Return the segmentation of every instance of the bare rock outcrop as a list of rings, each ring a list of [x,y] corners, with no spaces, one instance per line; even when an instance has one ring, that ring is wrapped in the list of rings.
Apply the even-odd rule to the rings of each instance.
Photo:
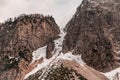
[[[52,56],[51,53],[54,48],[54,40],[60,37],[57,35],[60,33],[59,28],[54,19],[52,16],[45,16],[38,14],[32,14],[30,15],[22,15],[17,18],[14,18],[14,20],[10,19],[12,18],[8,19],[5,23],[0,24],[0,60],[0,80],[23,80],[24,76],[29,72],[36,66],[34,65],[30,65],[30,64],[32,60],[32,53],[35,49],[36,50],[41,47],[48,45],[47,48],[49,52],[45,52],[48,53],[47,56],[48,58]],[[36,64],[36,63],[37,62],[33,63]],[[41,63],[41,60],[40,61]]]
[[[116,60],[120,61],[119,60],[119,56],[118,58],[120,47],[120,43],[119,45],[120,39],[119,35],[120,33],[120,4],[119,0],[83,0],[82,4],[78,7],[76,13],[66,26],[65,30],[67,33],[67,34],[63,43],[63,52],[66,53],[66,52],[74,50],[73,54],[82,54],[82,58],[86,63],[88,65],[100,71],[107,71],[111,70],[117,66],[119,65],[114,62]]]

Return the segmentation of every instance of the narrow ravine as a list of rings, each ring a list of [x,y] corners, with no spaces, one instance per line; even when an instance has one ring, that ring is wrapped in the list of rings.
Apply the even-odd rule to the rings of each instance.
[[[49,59],[46,59],[46,46],[43,47],[38,49],[39,50],[34,51],[33,54],[33,61],[31,62],[35,62],[34,61],[39,59],[43,57],[44,60],[43,63],[39,64],[38,65],[37,67],[27,74],[26,73],[25,79],[26,79],[31,75],[35,73],[39,70],[43,68],[44,68],[43,72],[39,78],[40,80],[44,79],[44,77],[47,73],[50,68],[51,68],[52,64],[56,62],[57,60],[57,58],[60,54],[62,50],[62,45],[64,38],[64,37],[66,33],[62,30],[64,29],[60,29],[61,31],[60,35],[59,33],[60,38],[55,40],[54,39],[55,45],[55,47],[53,53],[52,51],[53,57]]]

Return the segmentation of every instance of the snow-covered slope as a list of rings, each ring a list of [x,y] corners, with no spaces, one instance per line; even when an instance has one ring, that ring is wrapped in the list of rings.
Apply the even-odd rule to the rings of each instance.
[[[118,68],[116,69],[106,73],[103,74],[108,77],[109,80],[120,80],[120,68]]]
[[[32,56],[33,54],[33,58],[32,63],[41,58],[45,58],[46,56],[45,52],[46,54],[46,50],[47,46],[43,46],[45,47],[42,47],[33,52]]]
[[[81,65],[84,66],[85,62],[81,59],[81,55],[74,55],[71,53],[74,51],[72,51],[70,52],[69,52],[65,54],[61,53],[58,57],[58,59],[65,59],[70,60],[74,60]]]

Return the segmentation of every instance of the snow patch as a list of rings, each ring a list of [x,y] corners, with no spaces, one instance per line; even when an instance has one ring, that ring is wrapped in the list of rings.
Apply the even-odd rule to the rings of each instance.
[[[47,46],[43,46],[45,47],[42,47],[38,49],[32,53],[33,57],[33,59],[31,63],[32,63],[41,58],[45,59],[44,60],[43,63],[37,65],[37,67],[27,74],[26,74],[24,79],[26,79],[31,75],[35,73],[42,68],[46,66],[49,62],[49,60],[46,60],[46,50]]]
[[[14,57],[9,56],[9,59],[13,59]]]
[[[44,59],[46,56],[46,50],[47,46],[43,46],[45,47],[42,47],[38,49],[32,53],[33,57],[32,63],[39,59],[43,57]]]
[[[38,64],[36,68],[35,68],[30,72],[27,74],[26,74],[24,79],[27,79],[29,76],[34,74],[38,71],[43,68],[48,67],[49,64],[55,59],[56,55],[55,54],[52,58],[48,59],[44,58],[44,61],[40,64]]]
[[[119,73],[120,73],[120,67],[116,69],[106,73],[102,73],[107,77],[108,77],[109,80],[118,80],[118,79],[114,79],[116,74]],[[120,80],[120,74],[118,75],[119,79],[119,80]]]
[[[85,65],[85,62],[81,59],[81,55],[73,55],[72,53],[73,51],[63,54],[62,52],[58,57],[58,58],[63,59],[72,60],[70,61],[74,60],[78,63],[83,66]]]

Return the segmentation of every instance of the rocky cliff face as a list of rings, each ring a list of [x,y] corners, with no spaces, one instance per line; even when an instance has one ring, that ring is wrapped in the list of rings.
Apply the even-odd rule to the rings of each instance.
[[[59,38],[58,34],[60,33],[58,25],[55,22],[53,18],[54,17],[49,16],[45,16],[37,14],[34,14],[30,15],[22,15],[17,18],[13,19],[15,20],[9,19],[4,23],[3,22],[0,26],[0,62],[0,80],[23,80],[25,74],[32,70],[35,66],[37,64],[41,62],[42,60],[41,58],[40,61],[36,62],[31,65],[28,65],[31,63],[32,59],[32,52],[37,49],[46,45],[47,45],[47,50],[46,54],[47,58],[51,57],[52,56],[51,54],[54,48],[54,43],[53,41],[58,38]]]
[[[63,43],[63,52],[66,53],[66,52],[74,50],[73,54],[82,54],[82,59],[90,66],[100,71],[108,71],[112,69],[115,67],[114,60],[116,60],[116,56],[118,61],[119,60],[119,56],[118,58],[120,47],[119,48],[120,44],[119,45],[120,40],[119,40],[120,38],[118,34],[120,34],[120,4],[119,0],[83,0],[82,4],[78,7],[76,13],[66,26],[65,31],[67,31],[67,34]]]
[[[119,28],[120,24],[120,1],[118,0],[83,0],[82,4],[78,7],[76,12],[72,19],[70,20],[64,29],[64,33],[61,29],[61,33],[58,26],[55,22],[52,16],[45,16],[38,14],[26,15],[22,15],[17,18],[12,19],[8,19],[5,23],[0,24],[0,76],[0,80],[108,80],[108,78],[112,80],[111,77],[119,80],[119,75],[118,71],[114,76],[108,75],[112,73],[110,72],[106,74],[101,72],[111,71],[112,70],[120,65],[120,41],[120,36],[119,38],[120,30]],[[119,70],[118,68],[115,72]]]

